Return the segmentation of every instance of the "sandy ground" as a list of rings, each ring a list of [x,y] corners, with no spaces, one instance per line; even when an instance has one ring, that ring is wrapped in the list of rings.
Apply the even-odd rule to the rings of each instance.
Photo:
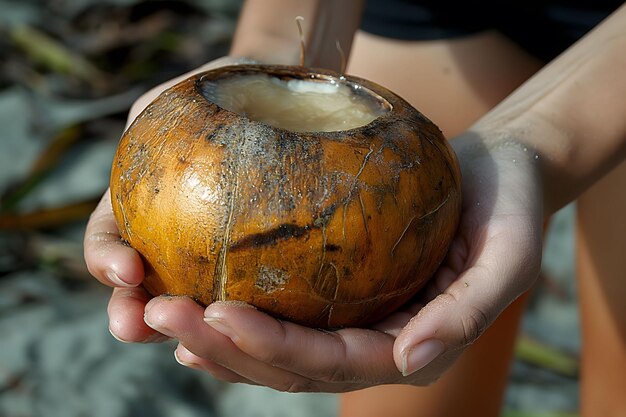
[[[113,339],[107,330],[106,304],[109,291],[87,276],[81,257],[84,220],[44,230],[36,227],[23,232],[0,231],[0,417],[210,417],[322,417],[335,415],[336,399],[333,395],[285,394],[262,388],[225,384],[178,365],[173,358],[174,344],[148,345],[125,345]],[[147,56],[161,57],[172,52],[169,42],[182,41],[162,74],[148,80],[151,85],[180,73],[179,62],[184,60],[189,69],[222,48],[233,30],[237,3],[227,0],[172,2],[179,10],[172,15],[161,10],[135,25],[136,46],[119,31],[117,39],[110,36],[115,24],[101,32],[97,18],[105,13],[126,23],[125,7],[150,12],[140,0],[108,0],[96,3],[91,0],[49,1],[54,13],[44,14],[37,0],[0,0],[0,191],[2,197],[26,176],[54,136],[67,127],[78,128],[82,137],[54,163],[54,169],[24,189],[33,190],[22,197],[17,208],[22,213],[84,201],[100,195],[107,185],[111,161],[123,124],[121,117],[142,89],[125,86],[126,81],[115,78],[117,69],[138,76],[163,65],[139,61]],[[568,207],[555,219],[547,243],[543,278],[539,281],[523,323],[524,340],[534,339],[542,346],[572,355],[575,365],[580,345],[573,264],[572,207]],[[525,348],[516,357],[506,395],[504,416],[548,416],[544,414],[514,414],[518,412],[576,412],[578,405],[576,369],[568,376]],[[102,49],[105,59],[92,55],[121,87],[101,96],[91,91],[81,92],[82,84],[59,70],[52,71],[25,56],[24,47],[13,47],[6,33],[16,22],[46,29],[60,39],[67,35],[68,45],[76,51],[86,50],[88,41]],[[109,60],[127,50],[115,45],[108,51],[112,39],[124,44],[129,53],[120,62]],[[210,19],[197,17],[196,9],[182,7],[181,3],[198,6]],[[182,31],[167,38],[165,29]],[[194,23],[183,28],[176,19]],[[81,23],[68,27],[67,21]]]

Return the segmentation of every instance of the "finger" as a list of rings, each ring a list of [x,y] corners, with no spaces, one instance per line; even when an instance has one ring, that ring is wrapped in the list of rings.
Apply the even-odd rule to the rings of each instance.
[[[541,246],[535,237],[533,226],[522,222],[517,222],[509,220],[502,222],[501,228],[496,222],[490,225],[491,230],[482,242],[472,265],[453,282],[445,291],[430,302],[412,319],[399,335],[394,346],[394,357],[396,365],[406,376],[425,367],[435,360],[441,366],[442,361],[459,354],[465,347],[474,342],[495,319],[514,299],[530,287],[538,274],[539,265],[530,259],[540,259]]]
[[[227,337],[216,331],[205,323],[203,315],[204,309],[187,297],[159,297],[150,301],[146,307],[145,322],[151,327],[160,332],[177,339],[190,351],[200,357],[217,364],[239,375],[246,380],[282,391],[295,392],[318,391],[323,390],[315,382],[303,377],[257,360],[243,352]]]
[[[289,322],[277,320],[268,315],[247,307],[242,307],[239,303],[217,302],[206,308],[205,315],[207,324],[227,336],[243,351],[258,360],[317,381],[329,383],[386,383],[398,380],[399,374],[393,363],[392,353],[393,337],[378,331],[363,329],[344,329],[332,332],[316,330]]]
[[[243,377],[236,373],[212,361],[208,360],[196,355],[179,343],[174,353],[175,358],[178,363],[186,367],[188,367],[208,373],[215,378],[225,382],[234,383],[244,383],[252,385],[258,385],[252,381]]]
[[[169,338],[151,328],[144,323],[144,309],[151,297],[142,287],[137,288],[114,288],[111,298],[108,305],[109,325],[109,330],[114,337],[119,340],[126,343],[135,342],[147,343],[162,342]]]
[[[379,331],[387,334],[391,336],[395,339],[414,316],[423,308],[424,304],[420,302],[416,301],[406,305],[372,326],[372,328]]]
[[[144,275],[143,265],[139,254],[122,240],[111,207],[110,192],[107,190],[88,221],[84,239],[84,256],[89,272],[101,282],[108,286],[127,287],[133,287],[139,285],[143,279]]]
[[[474,235],[472,231],[468,231],[455,237],[451,244],[447,254],[440,268],[435,276],[431,281],[437,292],[435,296],[445,291],[459,276],[465,269],[468,257],[468,243],[464,236],[466,234]]]

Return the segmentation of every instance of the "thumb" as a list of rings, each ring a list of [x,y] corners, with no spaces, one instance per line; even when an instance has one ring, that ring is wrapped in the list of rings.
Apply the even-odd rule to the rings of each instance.
[[[540,261],[530,261],[527,256],[520,256],[518,251],[506,249],[506,246],[491,241],[489,253],[482,253],[475,264],[463,272],[441,293],[420,310],[401,331],[394,343],[394,362],[403,375],[407,376],[423,368],[434,361],[435,373],[439,373],[451,366],[455,359],[489,327],[506,307],[531,286],[538,274]]]

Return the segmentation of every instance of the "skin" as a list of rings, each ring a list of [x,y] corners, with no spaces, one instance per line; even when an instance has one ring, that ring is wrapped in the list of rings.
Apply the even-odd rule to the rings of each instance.
[[[449,138],[460,134],[501,101],[524,81],[541,68],[542,63],[496,32],[486,32],[467,37],[447,40],[416,42],[399,42],[360,32],[355,37],[349,72],[377,80],[393,89],[431,117]],[[477,341],[467,348],[450,369],[435,383],[427,387],[419,387],[404,385],[386,385],[343,394],[340,399],[339,415],[362,417],[388,415],[396,417],[466,415],[468,409],[481,416],[499,416],[518,327],[527,297],[523,296],[504,311]],[[405,63],[389,68],[387,61]],[[387,60],[374,60],[372,57],[386,55]]]
[[[626,209],[626,193],[613,191],[626,189],[626,163],[621,163],[618,167],[583,194],[578,201],[576,254],[580,300],[582,332],[584,347],[581,363],[581,413],[586,416],[621,416],[626,408],[626,400],[622,393],[626,382],[626,305],[622,300],[625,290],[626,258],[623,251],[626,246],[626,222],[622,219]]]
[[[532,286],[540,266],[542,226],[546,217],[578,196],[623,161],[626,153],[626,102],[626,82],[623,69],[626,65],[626,7],[622,7],[604,24],[540,72],[452,142],[462,167],[464,204],[461,225],[450,252],[429,288],[415,302],[369,329],[344,329],[334,332],[324,332],[273,319],[248,306],[235,303],[215,303],[204,309],[187,299],[159,297],[151,300],[139,285],[144,275],[139,255],[120,241],[107,193],[93,215],[86,232],[85,257],[91,272],[102,282],[115,287],[109,306],[110,330],[119,339],[130,342],[147,342],[166,337],[178,339],[177,359],[187,366],[205,371],[225,381],[264,385],[283,391],[310,391],[343,392],[385,384],[428,385],[439,379],[512,302]],[[593,318],[583,328],[609,320],[619,356],[624,359],[623,322],[614,319],[620,311],[610,306],[601,318]],[[140,99],[129,115],[130,120],[165,87],[161,86]],[[582,397],[584,415],[595,415],[592,402],[601,401],[601,392]],[[233,55],[246,56],[250,50],[262,50],[252,41],[233,45]],[[607,273],[607,281],[592,280],[599,289],[599,282],[608,282],[623,293],[624,285],[618,274]],[[606,407],[618,407],[621,396]],[[583,310],[594,303],[583,301]],[[587,271],[592,276],[602,275],[596,271]],[[270,42],[269,38],[258,37],[259,41]],[[590,238],[590,245],[602,239]],[[246,7],[253,11],[254,0]]]

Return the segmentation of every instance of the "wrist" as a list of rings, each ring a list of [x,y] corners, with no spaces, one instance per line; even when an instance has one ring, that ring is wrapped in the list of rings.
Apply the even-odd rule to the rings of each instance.
[[[626,19],[626,6],[588,36],[550,64],[477,123],[473,129],[479,132],[494,144],[511,138],[537,153],[544,183],[547,212],[553,212],[582,194],[586,189],[626,158],[626,102],[623,98],[626,93],[626,78],[623,70],[626,65],[626,57],[623,53],[626,47],[626,34],[624,30]]]
[[[300,49],[301,41],[295,19],[298,15],[303,17],[302,27],[303,31],[302,36],[305,46],[305,66],[341,70],[342,59],[337,47],[338,42],[347,59],[350,50],[354,34],[359,27],[363,0],[323,1],[319,0],[286,1],[280,0],[247,0],[244,4],[235,34],[230,53],[236,56],[245,56],[269,64],[298,65],[300,61],[301,50]]]
[[[483,129],[473,129],[454,139],[451,143],[458,156],[462,174],[464,210],[479,219],[487,219],[526,218],[540,228],[543,220],[551,215],[550,208],[543,206],[546,199],[541,162],[541,158],[536,151],[510,132],[496,132]]]
[[[576,151],[572,146],[568,133],[539,114],[530,111],[504,123],[491,122],[483,123],[471,129],[483,142],[489,153],[499,160],[504,169],[521,169],[526,170],[536,178],[536,184],[542,200],[544,218],[547,218],[576,198],[588,185],[588,179],[581,177],[574,167],[567,162],[573,159],[572,153]]]
[[[256,37],[233,43],[229,55],[231,57],[246,60],[250,60],[256,63],[286,65],[298,65],[300,53],[299,44],[293,39],[281,39],[283,38],[261,34]]]

